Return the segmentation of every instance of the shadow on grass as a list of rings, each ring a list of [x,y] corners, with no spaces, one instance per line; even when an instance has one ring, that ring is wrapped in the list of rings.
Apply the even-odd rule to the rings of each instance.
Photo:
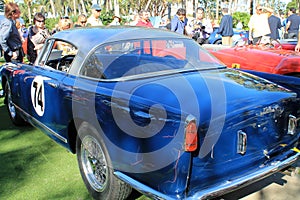
[[[29,125],[20,127],[14,126],[9,117],[6,107],[3,103],[3,99],[0,99],[0,120],[1,118],[0,128],[0,197],[7,200],[18,199],[77,199],[86,200],[91,199],[81,179],[75,156],[67,151],[37,129]]]
[[[11,121],[6,119],[9,119],[9,116],[8,115],[6,106],[3,103],[3,98],[1,98],[0,101],[0,117],[1,121],[0,126],[0,130],[4,130],[12,128],[13,125]]]
[[[37,129],[29,125],[20,127],[14,126],[9,117],[6,105],[3,104],[3,99],[0,99],[0,118],[1,120],[0,129],[0,195],[1,199],[11,200],[16,199],[67,199],[87,200],[92,199],[84,185],[80,175],[77,163],[76,156],[69,153],[62,147],[54,142],[47,136]],[[132,193],[126,200],[147,200],[149,199],[134,189]]]

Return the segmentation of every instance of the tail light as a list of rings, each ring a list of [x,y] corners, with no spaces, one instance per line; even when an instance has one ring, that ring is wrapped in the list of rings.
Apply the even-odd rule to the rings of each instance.
[[[17,75],[18,74],[24,74],[25,72],[25,70],[14,70],[12,75],[13,77]]]
[[[198,147],[198,137],[197,130],[196,119],[192,116],[188,116],[186,120],[185,129],[184,149],[185,151],[190,152],[195,151]]]

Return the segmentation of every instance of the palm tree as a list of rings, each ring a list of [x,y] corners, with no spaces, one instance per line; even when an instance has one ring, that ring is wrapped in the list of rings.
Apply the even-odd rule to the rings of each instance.
[[[116,16],[120,16],[120,11],[119,4],[118,0],[114,0],[114,15]]]
[[[84,1],[82,0],[80,0],[80,2],[83,14],[85,14],[87,17],[87,13]]]
[[[77,16],[77,5],[76,7],[77,1],[75,0],[73,0],[73,15],[76,16]]]
[[[54,5],[54,1],[52,0],[50,0],[50,3],[52,11],[52,16],[55,17],[56,15],[56,10]]]
[[[31,14],[32,16],[31,12],[31,8],[30,10],[32,1],[30,0],[24,0],[24,2],[27,6],[28,14],[28,19],[31,24],[32,21]]]
[[[45,13],[49,14],[51,11],[51,16],[55,17],[56,15],[55,7],[54,4],[53,0],[36,0],[35,3],[35,5],[40,5],[37,7],[41,8],[38,10],[42,12],[42,9]]]

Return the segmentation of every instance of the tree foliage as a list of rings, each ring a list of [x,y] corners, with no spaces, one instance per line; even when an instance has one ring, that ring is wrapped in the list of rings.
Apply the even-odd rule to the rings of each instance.
[[[67,15],[73,18],[77,18],[78,15],[82,13],[90,16],[90,8],[92,5],[92,0],[24,0],[23,3],[19,3],[21,10],[23,14],[22,16],[27,24],[31,23],[31,19],[36,12],[40,12],[44,13],[48,16],[47,21],[51,20],[49,19],[50,14],[55,20],[50,21],[55,21],[61,16]],[[164,14],[168,13],[167,11],[169,4],[176,4],[180,6],[183,5],[183,8],[186,4],[187,0],[127,0],[103,0],[99,2],[105,2],[101,5],[102,9],[101,19],[105,25],[110,23],[112,19],[113,15],[119,14],[121,18],[123,16],[128,16],[136,13],[143,9],[149,10],[152,16],[159,16],[164,17]],[[215,0],[211,1],[207,0],[200,0],[201,4],[206,10],[206,12],[215,14],[211,17],[216,18],[219,10],[215,8],[220,7],[219,3]],[[243,24],[246,27],[249,21],[250,15],[246,13],[237,12],[233,13],[234,23],[235,26],[239,19]],[[299,4],[300,0],[293,0],[288,4],[287,8],[294,7],[299,8]],[[227,5],[237,6],[237,0],[229,0]],[[280,4],[276,4],[278,8],[277,10],[281,9],[284,6]],[[12,1],[14,0],[0,0],[0,2]],[[197,2],[197,0],[193,0],[193,2]],[[275,5],[274,1],[272,1],[273,5]]]
[[[300,0],[292,0],[292,1],[288,3],[286,9],[289,10],[291,8],[296,8],[297,12],[300,13]]]
[[[232,14],[233,20],[233,27],[237,27],[236,26],[239,21],[241,21],[245,30],[248,30],[248,25],[250,18],[250,14],[243,12],[236,12]]]

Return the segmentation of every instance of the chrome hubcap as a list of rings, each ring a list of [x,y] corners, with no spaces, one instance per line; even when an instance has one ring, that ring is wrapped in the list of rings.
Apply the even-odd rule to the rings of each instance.
[[[81,157],[84,173],[88,181],[91,186],[95,191],[100,192],[104,190],[107,184],[108,178],[108,171],[107,162],[104,154],[99,143],[98,142],[94,137],[90,136],[87,136],[82,139],[81,150]]]

